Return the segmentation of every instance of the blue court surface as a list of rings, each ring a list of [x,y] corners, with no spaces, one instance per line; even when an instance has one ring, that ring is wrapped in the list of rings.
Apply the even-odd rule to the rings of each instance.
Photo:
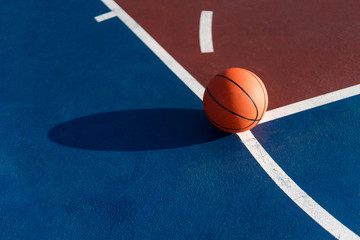
[[[334,239],[333,235],[317,223],[285,194],[258,163],[236,134],[224,133],[212,126],[205,116],[201,100],[117,17],[98,23],[93,18],[110,10],[100,1],[63,1],[3,1],[1,10],[0,53],[0,202],[0,239],[227,239]],[[355,96],[258,125],[252,131],[260,143],[284,171],[310,196],[323,208],[356,235],[360,235],[360,153],[359,144],[360,96]]]

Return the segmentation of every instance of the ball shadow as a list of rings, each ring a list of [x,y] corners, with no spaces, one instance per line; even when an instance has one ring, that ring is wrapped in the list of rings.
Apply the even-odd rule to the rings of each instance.
[[[135,110],[118,111],[96,114],[74,119],[60,124],[51,129],[48,133],[48,139],[56,143],[66,146],[83,149],[107,151],[139,151],[163,149],[182,147],[213,141],[228,136],[229,134],[221,131],[214,127],[207,119],[204,111],[191,109],[139,109]]]

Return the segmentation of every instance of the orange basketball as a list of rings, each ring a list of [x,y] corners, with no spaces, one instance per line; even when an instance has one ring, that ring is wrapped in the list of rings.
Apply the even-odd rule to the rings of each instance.
[[[246,131],[251,129],[258,124],[267,109],[268,103],[268,96],[265,86],[259,77],[247,70],[239,68],[229,68],[218,74],[211,80],[204,93],[203,104],[205,112],[209,120],[218,128],[224,131],[233,133]]]

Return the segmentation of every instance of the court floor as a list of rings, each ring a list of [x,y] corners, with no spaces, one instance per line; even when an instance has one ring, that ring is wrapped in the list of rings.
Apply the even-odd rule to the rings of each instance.
[[[360,87],[358,62],[360,58],[359,3],[351,0],[312,1],[307,4],[291,1],[281,4],[277,1],[170,1],[82,0],[62,2],[56,0],[41,2],[3,2],[0,38],[0,128],[2,132],[0,139],[0,239],[360,239],[360,178],[359,151]],[[201,100],[204,89],[213,75],[228,67],[242,67],[255,72],[264,82],[269,92],[269,108],[262,122],[252,130],[238,134],[224,133],[212,126],[205,116]]]

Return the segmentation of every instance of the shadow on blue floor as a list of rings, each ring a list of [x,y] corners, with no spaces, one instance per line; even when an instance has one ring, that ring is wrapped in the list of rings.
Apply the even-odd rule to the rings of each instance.
[[[96,114],[74,119],[60,124],[51,129],[48,134],[48,139],[56,143],[67,146],[77,148],[93,150],[112,151],[138,151],[164,149],[188,146],[213,141],[229,135],[217,129],[210,124],[202,110],[186,109],[140,109],[136,110],[119,111]]]

